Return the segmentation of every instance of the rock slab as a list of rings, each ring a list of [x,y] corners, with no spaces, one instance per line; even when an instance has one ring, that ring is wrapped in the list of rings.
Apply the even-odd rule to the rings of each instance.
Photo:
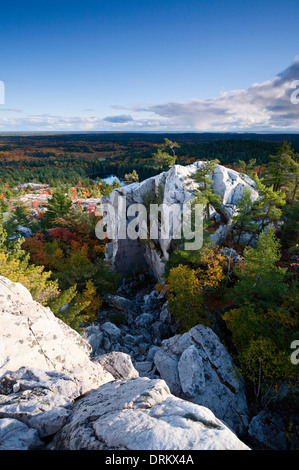
[[[107,449],[132,450],[249,450],[247,446],[238,439],[236,435],[207,408],[185,401],[171,395],[168,387],[163,380],[155,380],[142,377],[125,381],[118,381],[104,385],[75,404],[72,409],[72,413],[64,426],[55,437],[52,448],[56,450],[102,450]]]
[[[31,294],[25,287],[18,283],[14,283],[1,276],[0,278],[0,378],[8,371],[15,371],[22,367],[26,366],[47,371],[54,370],[72,376],[79,389],[79,395],[113,379],[112,375],[105,371],[101,365],[92,362],[90,358],[91,346],[79,334],[59,319],[47,308],[32,300]]]
[[[231,357],[214,332],[209,328],[202,325],[197,325],[184,334],[175,336],[163,341],[160,349],[155,353],[154,360],[161,377],[165,380],[173,394],[209,408],[218,418],[226,422],[239,435],[243,435],[248,427],[248,411],[243,380],[232,361]]]

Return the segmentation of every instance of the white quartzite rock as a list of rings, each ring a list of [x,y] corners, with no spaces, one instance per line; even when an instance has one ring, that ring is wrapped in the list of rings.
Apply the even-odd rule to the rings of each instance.
[[[30,293],[25,287],[17,283],[13,283],[0,275],[0,378],[6,371],[14,371],[24,366],[32,367],[43,370],[55,370],[72,376],[79,389],[79,394],[101,385],[114,378],[104,370],[100,364],[93,363],[89,357],[92,348],[82,337],[59,319],[47,308],[32,300]]]
[[[28,450],[33,449],[41,445],[42,443],[39,438],[36,430],[28,428],[25,424],[15,419],[4,418],[0,420],[0,450]]]
[[[205,386],[205,380],[204,373],[203,362],[202,358],[197,349],[195,345],[192,345],[183,351],[178,364],[178,371],[181,385],[183,393],[188,397],[193,398],[197,395],[204,392]]]
[[[27,427],[34,430],[28,434],[34,436],[37,430],[40,437],[51,435],[58,431],[70,413],[70,407],[76,398],[88,391],[114,379],[114,377],[98,363],[93,363],[88,356],[92,348],[80,335],[54,316],[50,309],[42,306],[33,300],[28,290],[20,284],[13,283],[4,277],[0,277],[0,418],[20,421],[23,425],[24,435],[27,435]],[[34,446],[34,440],[29,447]]]
[[[126,379],[137,378],[139,375],[137,371],[132,364],[131,357],[127,354],[114,351],[105,355],[94,358],[94,362],[97,362],[101,364],[105,370],[112,374],[115,379]]]
[[[259,448],[269,448],[275,450],[283,450],[287,449],[287,431],[284,424],[282,417],[277,413],[271,413],[267,408],[263,410],[252,419],[249,426],[248,433],[253,442],[258,443]]]
[[[175,336],[162,342],[162,346],[155,354],[154,361],[162,379],[169,385],[171,392],[175,395],[207,407],[220,419],[224,421],[241,436],[248,426],[248,411],[243,380],[233,363],[230,356],[216,334],[209,328],[202,325],[197,325],[184,334]]]
[[[104,385],[75,404],[72,413],[67,422],[55,437],[52,449],[57,450],[89,450],[112,449],[135,450],[202,450],[231,449],[245,450],[250,449],[238,439],[235,434],[206,408],[182,400],[171,395],[167,386],[163,380],[151,380],[147,378],[139,378],[127,381],[118,381]]]
[[[164,381],[140,378],[128,355],[116,352],[90,360],[91,347],[74,331],[55,317],[50,310],[33,301],[28,291],[20,285],[0,276],[0,449],[32,449],[45,445],[40,439],[55,435],[52,449],[171,449],[175,450],[202,449],[248,449],[226,425],[218,419],[207,408],[173,397]],[[189,394],[197,391],[192,381],[197,381],[200,374],[199,368],[194,364],[190,385],[186,383]],[[182,357],[182,361],[192,365],[190,360],[196,352],[189,349]]]
[[[152,201],[163,188],[163,200],[159,201],[169,207],[176,203],[182,210],[176,217],[180,217],[184,204],[190,203],[199,187],[192,177],[195,172],[205,162],[199,161],[187,166],[175,165],[168,171],[147,179],[139,183],[135,183],[113,190],[111,194],[102,198],[101,202],[103,213],[107,212],[107,204],[112,205],[115,211],[116,217],[114,221],[117,234],[119,226],[129,225],[129,217],[123,220],[119,210],[119,201],[121,197],[125,199],[126,209],[132,204],[144,204],[144,198],[150,197]],[[163,262],[169,258],[169,249],[175,237],[173,231],[173,221],[170,221],[170,233],[166,238],[161,235],[161,228],[159,224],[159,239],[144,243],[138,240],[122,239],[115,236],[112,243],[109,256],[116,270],[126,275],[150,269],[157,279],[162,280],[165,266]],[[217,243],[224,239],[232,228],[231,219],[236,210],[236,205],[244,188],[249,188],[252,201],[256,200],[258,196],[254,181],[246,175],[242,175],[235,171],[219,165],[211,176],[213,183],[212,187],[222,200],[221,210],[228,220],[226,225],[221,225],[210,237],[211,241]],[[215,209],[213,215],[217,216]]]
[[[16,371],[6,373],[0,380],[0,418],[5,418],[18,419],[29,427],[37,430],[40,437],[51,435],[58,431],[65,421],[70,412],[69,407],[80,394],[79,388],[75,383],[74,378],[60,372],[54,371],[45,371],[23,367]]]

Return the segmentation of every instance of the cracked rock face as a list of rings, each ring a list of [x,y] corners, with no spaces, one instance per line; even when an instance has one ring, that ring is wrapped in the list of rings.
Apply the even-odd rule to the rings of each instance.
[[[198,184],[191,177],[203,163],[202,160],[188,166],[175,165],[168,171],[147,179],[139,183],[135,183],[113,190],[111,194],[101,199],[102,211],[106,212],[107,204],[112,205],[117,215],[115,222],[116,234],[120,226],[127,227],[132,218],[128,217],[123,220],[119,213],[119,201],[124,197],[126,208],[133,204],[144,204],[144,197],[152,202],[159,193],[162,198],[159,202],[169,206],[176,203],[182,212],[184,204],[188,204],[193,199],[198,188]],[[173,248],[175,243],[175,237],[173,231],[173,222],[170,220],[170,233],[166,240],[161,234],[161,226],[159,222],[158,233],[158,238],[145,243],[137,239],[133,240],[127,237],[122,239],[116,235],[113,240],[112,245],[107,248],[106,256],[111,260],[115,270],[126,275],[150,270],[157,279],[161,280],[164,270],[164,261],[169,259],[169,250]],[[219,165],[211,176],[213,180],[212,188],[222,199],[221,213],[227,218],[227,223],[220,225],[216,231],[211,235],[211,242],[218,243],[223,240],[232,228],[231,219],[236,210],[236,206],[244,188],[249,188],[252,201],[256,200],[258,196],[254,181],[246,175],[241,175],[235,171]],[[211,216],[219,216],[214,209]]]
[[[206,407],[213,411],[218,418],[223,420],[239,435],[244,435],[245,431],[248,426],[248,411],[243,380],[233,363],[232,359],[220,341],[217,335],[209,328],[202,325],[197,325],[184,334],[175,336],[162,342],[161,348],[155,353],[154,360],[161,377],[168,385],[171,391],[175,395]]]
[[[15,371],[24,366],[32,367],[46,371],[51,370],[61,372],[72,377],[78,388],[78,395],[114,379],[112,375],[103,369],[102,365],[92,362],[89,358],[91,347],[80,335],[56,317],[49,308],[44,307],[33,300],[28,290],[20,284],[13,283],[0,275],[0,378],[8,371]]]
[[[215,417],[211,411],[204,407],[187,402],[172,396],[164,380],[151,380],[147,378],[139,378],[126,381],[118,381],[104,385],[76,403],[67,422],[55,437],[52,447],[55,450],[98,450],[105,449],[138,450],[216,450],[236,449],[243,450],[248,449],[225,424]]]

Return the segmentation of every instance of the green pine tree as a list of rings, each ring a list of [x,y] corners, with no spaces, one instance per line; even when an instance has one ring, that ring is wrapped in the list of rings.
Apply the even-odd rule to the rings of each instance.
[[[284,282],[286,275],[286,269],[276,265],[281,256],[280,249],[280,243],[275,234],[274,226],[268,226],[259,236],[257,240],[256,249],[248,246],[244,249],[243,255],[245,260],[240,269],[236,270],[238,280],[230,293],[230,297],[235,301],[237,305],[241,305],[245,302],[253,302],[257,304],[269,306],[275,304],[284,296],[287,286]]]
[[[203,204],[206,208],[206,216],[208,220],[210,217],[210,207],[211,205],[216,208],[220,206],[222,202],[221,197],[215,193],[215,192],[212,188],[213,181],[211,177],[214,171],[219,164],[219,160],[212,160],[203,163],[197,170],[193,177],[199,185],[199,189],[196,198],[196,203]]]
[[[162,168],[167,167],[169,168],[175,164],[177,158],[175,152],[175,148],[179,148],[179,144],[175,142],[173,142],[166,138],[164,138],[164,143],[156,146],[157,148],[157,152],[153,154],[153,167],[156,169],[164,169]],[[167,150],[170,150],[171,154],[168,153]]]
[[[279,220],[282,214],[281,206],[282,208],[285,204],[285,198],[284,194],[280,191],[275,192],[272,187],[268,187],[262,183],[256,175],[254,179],[256,183],[256,188],[259,196],[252,207],[253,209],[253,217],[256,223],[256,229],[253,233],[249,243],[250,244],[254,238],[260,234],[268,224],[273,222]]]
[[[69,213],[72,206],[71,200],[67,197],[64,189],[60,189],[53,193],[52,197],[49,201],[47,205],[47,210],[44,217],[46,222],[51,226],[56,219],[64,216]]]
[[[290,179],[298,179],[298,165],[296,162],[296,157],[294,151],[291,147],[290,143],[284,141],[277,151],[276,155],[271,155],[268,157],[272,160],[268,165],[267,173],[268,179],[268,183],[273,186],[273,191],[276,192],[280,190],[282,186],[290,184]]]
[[[251,199],[251,193],[249,188],[244,188],[242,196],[239,199],[236,207],[236,211],[234,216],[232,217],[232,221],[235,227],[238,231],[238,237],[237,242],[239,244],[242,233],[247,232],[252,232],[256,230],[256,225],[253,219],[253,202]]]

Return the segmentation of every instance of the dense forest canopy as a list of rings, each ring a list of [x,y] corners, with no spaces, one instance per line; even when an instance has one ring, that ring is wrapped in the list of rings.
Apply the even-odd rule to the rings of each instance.
[[[112,173],[122,178],[134,170],[138,173],[140,181],[157,173],[162,170],[153,164],[153,154],[157,145],[161,145],[165,138],[176,142],[180,145],[176,150],[177,164],[185,165],[201,159],[218,159],[221,164],[233,166],[240,160],[247,163],[252,159],[256,159],[256,165],[265,165],[269,163],[269,155],[274,154],[283,141],[289,141],[295,151],[299,152],[299,134],[212,134],[206,133],[172,134],[115,133],[63,134],[52,134],[4,135],[0,136],[0,178],[8,183],[14,184],[26,182],[53,183],[61,182],[75,184],[82,178],[102,178]]]

